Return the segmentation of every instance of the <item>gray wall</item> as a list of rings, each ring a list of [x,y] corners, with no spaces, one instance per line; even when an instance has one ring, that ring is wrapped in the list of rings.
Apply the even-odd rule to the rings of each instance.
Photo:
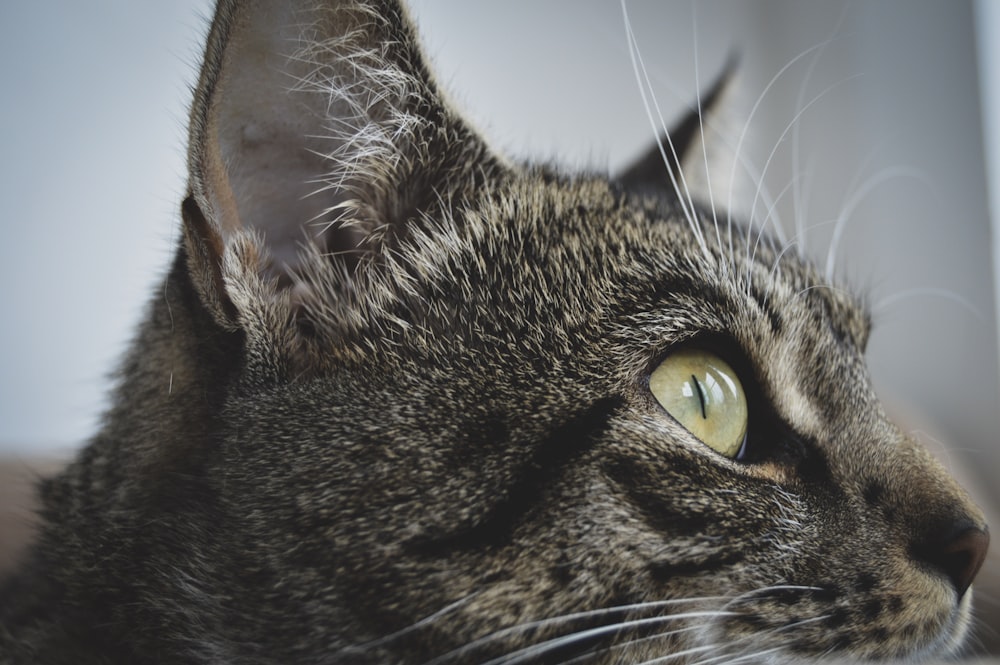
[[[952,454],[992,476],[1000,468],[996,339],[989,229],[982,161],[972,14],[968,2],[896,0],[857,2],[780,0],[697,3],[696,18],[690,2],[629,2],[636,38],[666,115],[674,114],[695,98],[695,36],[701,83],[711,78],[734,49],[742,56],[736,131],[774,74],[808,49],[775,83],[751,120],[750,159],[762,167],[801,104],[831,88],[802,114],[796,142],[787,133],[764,177],[774,195],[795,181],[778,206],[791,236],[796,215],[808,228],[808,252],[825,262],[834,221],[855,192],[868,191],[852,208],[836,258],[838,278],[871,294],[878,324],[869,350],[872,370],[881,394],[904,404],[921,429],[938,433]],[[1,252],[0,451],[25,453],[73,447],[93,430],[107,383],[105,378],[162,272],[177,234],[175,210],[183,190],[183,124],[207,2],[102,2],[88,5],[62,0],[50,3],[4,3],[0,8],[0,140],[5,156],[0,192],[6,211]],[[603,169],[620,167],[652,138],[634,77],[618,2],[577,1],[480,3],[419,0],[414,7],[445,84],[496,144],[511,153]]]

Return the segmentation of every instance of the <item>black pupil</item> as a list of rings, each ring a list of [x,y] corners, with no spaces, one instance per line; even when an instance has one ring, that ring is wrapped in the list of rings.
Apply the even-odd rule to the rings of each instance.
[[[706,406],[706,397],[703,388],[701,384],[698,380],[695,375],[691,375],[692,380],[697,389],[697,391],[703,419],[707,419]]]

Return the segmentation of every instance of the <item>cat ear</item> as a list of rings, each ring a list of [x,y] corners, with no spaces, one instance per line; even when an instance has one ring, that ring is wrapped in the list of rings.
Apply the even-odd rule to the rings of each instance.
[[[393,2],[342,2],[310,0],[221,0],[212,26],[192,110],[189,154],[190,194],[183,208],[189,268],[204,301],[219,321],[231,328],[261,298],[293,297],[297,289],[309,288],[302,275],[316,271],[321,256],[336,266],[337,279],[348,280],[352,263],[382,251],[431,205],[496,162],[478,136],[449,108],[432,79],[405,9]],[[324,291],[348,288],[324,283]]]
[[[673,192],[671,173],[681,187],[681,172],[688,188],[696,198],[708,199],[709,182],[713,191],[727,191],[729,161],[720,158],[720,153],[725,152],[725,103],[730,95],[738,61],[732,55],[721,72],[700,100],[701,109],[694,107],[670,129],[668,136],[662,137],[640,157],[614,179],[627,189],[638,192]]]

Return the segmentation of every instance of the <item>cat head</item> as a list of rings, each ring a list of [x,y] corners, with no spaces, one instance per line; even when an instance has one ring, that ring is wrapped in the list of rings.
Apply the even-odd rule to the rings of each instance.
[[[769,236],[686,193],[680,174],[702,168],[699,114],[683,120],[665,143],[618,178],[513,163],[496,153],[444,98],[425,61],[406,11],[394,2],[221,1],[213,24],[191,117],[190,194],[184,206],[184,259],[207,323],[239,340],[240,360],[207,431],[219,456],[210,474],[227,516],[221,530],[241,561],[218,576],[216,595],[240,600],[242,626],[220,647],[233,655],[374,662],[469,662],[505,656],[546,661],[592,652],[594,662],[636,661],[679,652],[698,658],[752,655],[786,661],[826,655],[889,658],[949,653],[960,645],[968,622],[970,587],[989,542],[981,514],[935,461],[886,417],[874,394],[863,359],[870,323],[860,303]]]

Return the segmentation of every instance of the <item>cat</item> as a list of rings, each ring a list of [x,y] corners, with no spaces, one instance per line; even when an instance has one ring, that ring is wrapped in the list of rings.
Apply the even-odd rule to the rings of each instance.
[[[871,323],[863,307],[793,253],[688,195],[681,175],[699,169],[701,113],[695,112],[617,177],[508,162],[446,102],[423,55],[406,9],[394,1],[219,0],[190,116],[189,191],[181,206],[183,236],[162,291],[157,293],[121,369],[119,384],[102,429],[65,472],[41,485],[43,528],[23,567],[0,586],[0,661],[7,663],[635,663],[800,662],[827,657],[918,660],[955,653],[968,632],[971,589],[990,542],[984,516],[940,466],[886,417],[875,397],[862,358]],[[726,85],[724,75],[701,100],[709,113]]]

